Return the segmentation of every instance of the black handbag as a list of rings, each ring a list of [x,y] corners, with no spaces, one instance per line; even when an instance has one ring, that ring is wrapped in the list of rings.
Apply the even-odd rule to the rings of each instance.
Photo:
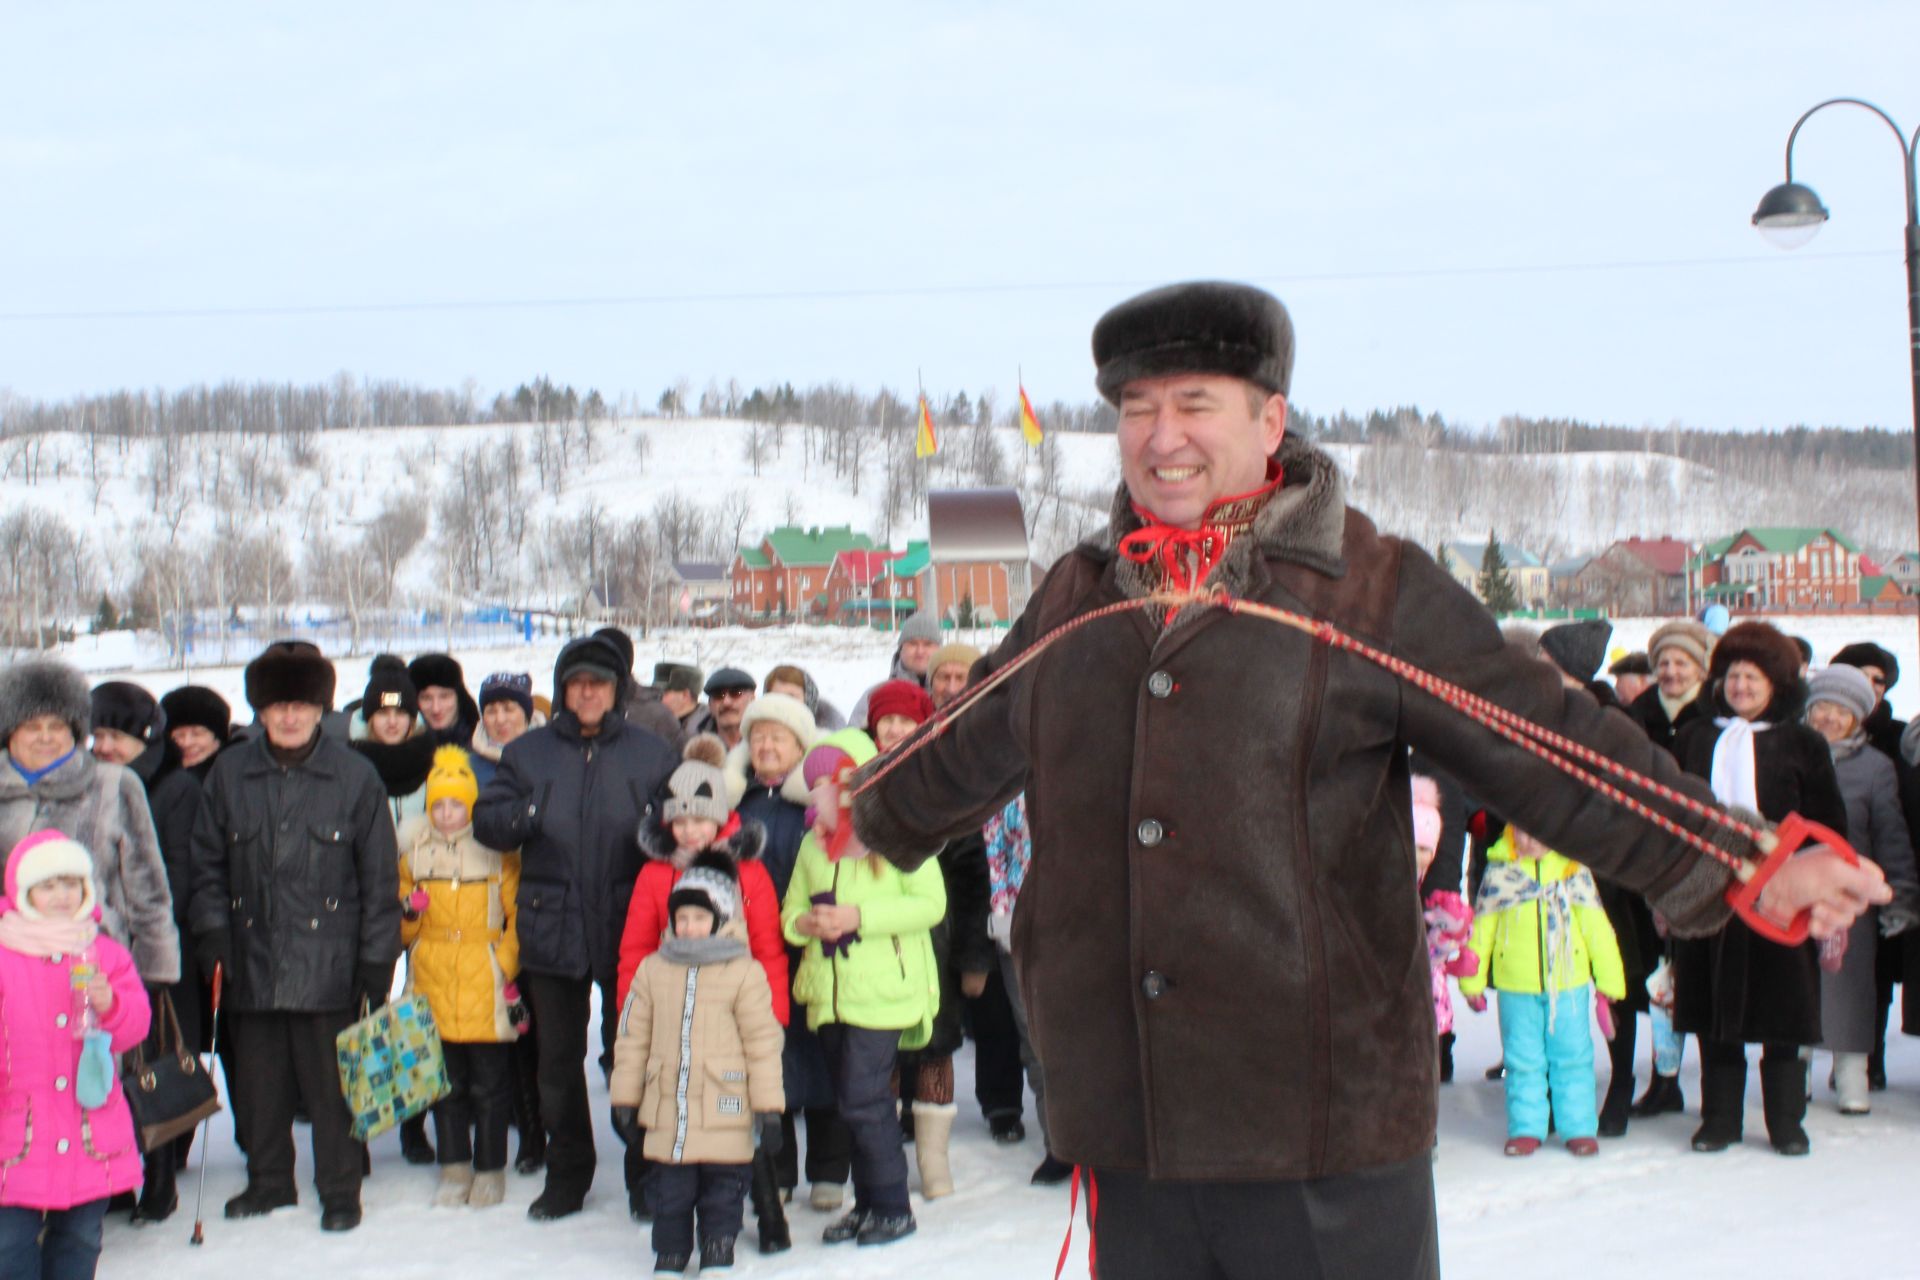
[[[159,1021],[153,1056],[149,1058],[147,1043],[128,1053],[120,1074],[122,1089],[132,1115],[139,1149],[144,1155],[191,1131],[203,1120],[222,1109],[210,1072],[185,1045],[170,994],[162,992],[156,1003],[156,1017]]]

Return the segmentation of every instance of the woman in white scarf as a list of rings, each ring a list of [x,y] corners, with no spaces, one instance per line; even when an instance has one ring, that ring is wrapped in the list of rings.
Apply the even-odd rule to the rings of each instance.
[[[1789,949],[1761,938],[1736,917],[1716,935],[1673,942],[1676,1030],[1698,1034],[1702,1050],[1702,1122],[1691,1141],[1695,1151],[1718,1152],[1742,1140],[1748,1043],[1762,1043],[1761,1093],[1769,1140],[1782,1155],[1805,1155],[1811,1148],[1803,1127],[1807,1079],[1798,1049],[1821,1040],[1818,952],[1811,942]],[[1776,821],[1793,812],[1845,834],[1846,811],[1825,739],[1799,721],[1806,695],[1799,650],[1791,639],[1764,622],[1743,622],[1728,630],[1714,650],[1707,680],[1712,714],[1681,729],[1673,748],[1681,767],[1707,779],[1723,804]]]

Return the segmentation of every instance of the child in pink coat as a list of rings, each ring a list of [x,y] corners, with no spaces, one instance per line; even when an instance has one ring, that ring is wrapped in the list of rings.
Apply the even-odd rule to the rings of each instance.
[[[149,1030],[150,1007],[129,951],[100,932],[92,856],[84,847],[57,831],[41,831],[18,842],[7,859],[0,913],[0,1273],[54,1280],[91,1280],[98,1260],[105,1210],[111,1196],[140,1187],[143,1166],[129,1109],[120,1089],[113,1056],[138,1046]]]
[[[1458,893],[1438,889],[1429,894],[1423,905],[1430,957],[1431,985],[1436,1020],[1441,1083],[1450,1083],[1452,1073],[1453,1011],[1448,979],[1476,974],[1480,959],[1467,944],[1473,920],[1472,911]],[[1438,785],[1431,777],[1413,775],[1411,782],[1417,887],[1436,857],[1442,826]]]

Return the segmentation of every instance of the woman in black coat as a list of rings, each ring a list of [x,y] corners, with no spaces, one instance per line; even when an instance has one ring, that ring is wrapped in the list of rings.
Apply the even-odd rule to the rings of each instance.
[[[1806,1075],[1797,1050],[1821,1039],[1820,976],[1816,944],[1786,947],[1761,938],[1736,916],[1717,935],[1673,941],[1676,1029],[1698,1035],[1702,1051],[1702,1122],[1691,1142],[1696,1151],[1721,1151],[1741,1138],[1746,1074],[1745,1043],[1760,1043],[1763,1106],[1771,1144],[1783,1155],[1805,1155],[1811,1147],[1801,1124],[1806,1108]],[[1708,686],[1716,716],[1684,727],[1676,737],[1675,756],[1683,768],[1709,780],[1720,802],[1778,821],[1793,812],[1845,835],[1847,815],[1826,740],[1799,720],[1806,700],[1798,647],[1766,622],[1743,622],[1722,636],[1712,656]]]

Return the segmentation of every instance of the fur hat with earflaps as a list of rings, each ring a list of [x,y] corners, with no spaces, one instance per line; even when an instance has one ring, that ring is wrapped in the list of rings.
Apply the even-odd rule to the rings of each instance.
[[[740,904],[738,873],[731,859],[722,854],[703,853],[696,856],[672,889],[667,902],[669,921],[681,906],[696,906],[708,910],[714,917],[713,932],[717,933],[728,921],[738,917]]]
[[[256,714],[277,703],[296,702],[319,706],[324,711],[332,710],[336,678],[334,666],[313,643],[295,640],[281,640],[271,644],[244,669],[245,697]]]
[[[44,715],[56,715],[69,726],[77,744],[84,744],[91,725],[92,698],[85,676],[70,665],[52,659],[34,658],[12,664],[0,671],[0,746],[26,721]]]
[[[31,921],[43,918],[29,901],[30,889],[44,881],[62,876],[81,878],[85,886],[82,907],[76,912],[75,919],[98,919],[93,858],[86,848],[62,832],[55,830],[44,830],[27,835],[15,845],[8,858],[5,874],[6,904]]]

